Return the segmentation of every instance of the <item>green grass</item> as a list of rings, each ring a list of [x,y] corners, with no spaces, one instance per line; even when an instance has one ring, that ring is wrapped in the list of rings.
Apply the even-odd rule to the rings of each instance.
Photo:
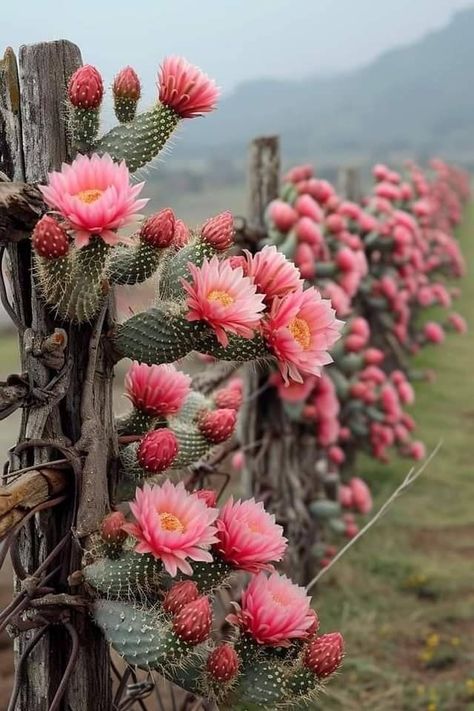
[[[418,424],[418,435],[431,451],[441,439],[442,448],[427,470],[404,497],[398,500],[382,520],[322,580],[316,592],[316,605],[325,631],[340,629],[345,637],[347,654],[343,670],[328,686],[328,694],[318,707],[330,711],[409,711],[423,709],[430,711],[474,710],[474,598],[474,330],[474,282],[471,272],[462,281],[462,298],[454,305],[468,320],[472,328],[468,336],[450,335],[443,346],[426,348],[414,361],[415,368],[433,368],[438,375],[435,384],[421,383],[416,386],[417,396],[412,412]],[[376,493],[376,509],[402,480],[410,466],[406,460],[395,460],[388,466],[360,458],[359,473],[370,481]],[[460,236],[468,264],[474,269],[474,209],[470,206]]]

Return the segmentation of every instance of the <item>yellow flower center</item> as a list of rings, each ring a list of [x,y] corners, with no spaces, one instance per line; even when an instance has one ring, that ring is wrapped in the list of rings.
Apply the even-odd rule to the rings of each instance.
[[[175,515],[168,512],[163,512],[159,514],[161,526],[162,529],[168,531],[177,531],[181,534],[185,528],[183,524]]]
[[[272,592],[271,595],[272,598],[275,603],[282,606],[287,606],[289,602],[288,598],[284,593]]]
[[[288,328],[294,339],[298,342],[301,347],[305,350],[309,349],[311,342],[311,333],[310,328],[306,320],[296,317],[289,323]]]
[[[224,291],[218,290],[213,290],[207,295],[208,301],[214,302],[218,302],[225,307],[229,306],[234,303],[234,298],[228,293]]]
[[[103,194],[103,191],[98,189],[91,189],[85,190],[80,192],[76,194],[76,197],[83,202],[87,204],[93,203],[99,199]]]

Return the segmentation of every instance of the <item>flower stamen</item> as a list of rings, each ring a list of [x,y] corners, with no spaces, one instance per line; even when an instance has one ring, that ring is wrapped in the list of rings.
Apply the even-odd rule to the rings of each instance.
[[[311,331],[307,321],[301,318],[296,317],[292,319],[288,325],[288,329],[293,337],[304,350],[308,350],[310,346],[311,342]]]
[[[235,300],[228,292],[220,290],[212,290],[207,297],[208,301],[215,302],[219,302],[222,306],[226,307],[232,305]]]
[[[102,197],[103,191],[99,189],[89,189],[78,192],[76,195],[78,199],[87,204],[93,203]]]
[[[183,533],[185,528],[183,524],[178,517],[168,512],[160,512],[159,517],[162,530]]]

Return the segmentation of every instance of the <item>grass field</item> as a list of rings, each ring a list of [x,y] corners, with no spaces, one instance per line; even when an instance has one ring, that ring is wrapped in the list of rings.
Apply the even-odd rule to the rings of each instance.
[[[416,360],[415,366],[435,369],[438,377],[434,384],[420,383],[417,387],[417,400],[412,412],[419,426],[419,435],[430,451],[443,439],[442,447],[435,459],[409,492],[399,499],[382,520],[322,579],[316,594],[316,605],[325,631],[340,629],[346,638],[347,655],[343,670],[328,688],[328,695],[318,707],[328,711],[419,711],[474,711],[474,278],[474,209],[471,205],[460,236],[470,269],[462,284],[462,297],[455,307],[468,319],[471,329],[467,336],[451,335],[443,346],[427,348]],[[376,508],[380,505],[403,478],[409,467],[406,461],[395,461],[387,467],[368,460],[360,460],[359,473],[371,482],[376,493]]]

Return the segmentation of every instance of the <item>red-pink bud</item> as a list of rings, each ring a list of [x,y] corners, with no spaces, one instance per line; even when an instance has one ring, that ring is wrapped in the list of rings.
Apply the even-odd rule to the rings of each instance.
[[[240,390],[233,387],[224,387],[217,391],[214,396],[214,402],[218,408],[230,409],[238,411],[241,406],[243,398],[242,392]]]
[[[171,245],[174,240],[175,224],[175,217],[173,211],[169,208],[165,208],[146,219],[140,229],[139,235],[142,240],[154,248],[165,248]]]
[[[176,437],[170,429],[166,428],[162,428],[147,433],[140,442],[137,452],[137,458],[141,466],[146,470],[152,473],[158,473],[168,468],[177,456],[179,449]]]
[[[103,96],[104,91],[102,77],[96,68],[90,65],[84,65],[76,70],[69,80],[68,89],[68,96],[71,103],[75,108],[82,109],[96,109],[100,106]]]
[[[329,633],[316,638],[309,643],[305,650],[303,662],[305,666],[313,671],[317,677],[322,679],[328,677],[338,669],[342,661],[344,652],[344,641],[341,633]]]
[[[176,248],[180,249],[188,244],[190,236],[189,230],[185,223],[181,219],[176,219],[175,226],[173,244]]]
[[[163,609],[170,614],[175,615],[181,611],[184,606],[200,597],[197,585],[194,581],[188,580],[178,582],[174,583],[164,596],[162,604]]]
[[[276,199],[270,203],[268,210],[270,218],[274,223],[277,229],[282,232],[288,232],[298,219],[298,213],[287,203],[279,199]]]
[[[205,411],[200,414],[198,421],[198,426],[200,431],[208,441],[214,444],[222,443],[230,437],[234,431],[236,422],[236,411],[228,408],[211,411]]]
[[[196,496],[204,502],[208,508],[215,508],[217,503],[217,492],[213,490],[209,489],[200,489],[193,492]]]
[[[58,223],[54,218],[48,215],[44,215],[38,222],[35,227],[32,234],[33,247],[38,255],[46,259],[52,260],[66,255],[69,250],[69,242],[67,233]]]
[[[138,101],[141,94],[141,87],[139,78],[133,67],[128,66],[120,70],[121,71],[115,77],[113,85],[113,95],[117,98],[129,99],[133,101]]]
[[[173,628],[176,634],[185,642],[192,645],[198,644],[206,640],[209,636],[211,630],[212,620],[212,614],[208,596],[203,596],[185,605],[176,615],[173,620]]]
[[[209,654],[206,665],[207,673],[214,681],[221,682],[227,682],[232,680],[238,672],[240,661],[235,649],[228,643],[223,642]]]
[[[100,534],[102,539],[105,543],[120,546],[124,542],[127,537],[127,533],[123,530],[123,526],[126,522],[124,514],[119,511],[114,511],[107,515],[102,521],[100,528]]]
[[[227,210],[207,220],[201,228],[200,234],[202,239],[219,251],[225,251],[233,244],[234,230],[234,223],[232,213]]]

